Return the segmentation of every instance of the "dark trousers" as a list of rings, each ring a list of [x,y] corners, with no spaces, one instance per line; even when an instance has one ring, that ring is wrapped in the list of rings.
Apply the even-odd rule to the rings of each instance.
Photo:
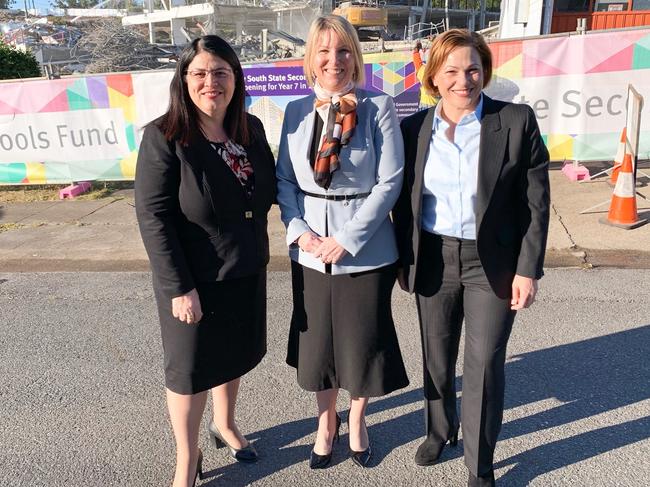
[[[415,289],[418,314],[420,322],[424,364],[425,421],[427,435],[436,441],[445,442],[458,430],[459,422],[456,406],[455,376],[462,322],[466,321],[461,416],[465,462],[470,472],[478,476],[487,473],[492,467],[494,450],[502,422],[504,398],[504,368],[507,343],[516,313],[510,309],[510,299],[500,299],[491,289],[478,256],[475,241],[438,236],[427,232],[422,232],[419,263]]]

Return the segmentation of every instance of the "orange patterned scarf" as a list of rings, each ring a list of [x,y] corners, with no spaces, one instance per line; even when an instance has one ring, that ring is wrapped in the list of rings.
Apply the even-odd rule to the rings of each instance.
[[[330,105],[324,122],[326,129],[314,166],[314,180],[321,187],[328,189],[331,183],[333,173],[339,169],[339,154],[342,146],[347,145],[354,131],[357,120],[356,111],[357,99],[353,91],[354,86],[351,82],[349,89],[342,94],[336,94],[329,96],[317,83],[314,88],[317,98],[315,104],[316,109]]]

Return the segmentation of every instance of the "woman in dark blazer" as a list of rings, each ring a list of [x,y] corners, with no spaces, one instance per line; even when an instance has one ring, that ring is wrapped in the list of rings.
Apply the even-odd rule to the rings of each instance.
[[[405,150],[405,173],[403,189],[393,213],[400,253],[399,285],[410,293],[415,292],[423,346],[426,439],[417,450],[415,460],[418,465],[432,465],[437,461],[446,442],[456,445],[459,423],[456,407],[455,370],[463,319],[465,323],[465,342],[461,425],[470,486],[494,485],[493,453],[502,422],[506,347],[516,311],[527,307],[533,302],[542,270],[548,228],[550,200],[548,174],[549,157],[531,107],[492,100],[481,91],[490,80],[492,69],[490,50],[480,35],[454,28],[435,38],[431,49],[424,79],[425,86],[434,96],[442,96],[438,106],[406,118],[401,124]]]
[[[225,41],[216,36],[205,36],[192,42],[181,54],[170,88],[170,104],[167,113],[146,127],[139,152],[135,188],[137,216],[143,241],[150,259],[162,335],[168,407],[178,450],[174,487],[193,485],[201,470],[202,455],[198,448],[198,432],[208,392],[212,389],[213,415],[208,430],[217,447],[228,446],[231,454],[237,461],[254,462],[258,455],[236,427],[234,413],[240,377],[255,367],[266,353],[266,268],[269,258],[267,214],[275,197],[274,161],[260,121],[244,111],[245,93],[243,71],[235,53]]]

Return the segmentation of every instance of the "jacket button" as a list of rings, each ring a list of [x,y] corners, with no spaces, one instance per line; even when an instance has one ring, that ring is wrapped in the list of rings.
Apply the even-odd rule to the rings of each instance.
[[[252,219],[253,217],[253,212],[251,211],[246,211],[245,214],[245,218],[248,219]]]

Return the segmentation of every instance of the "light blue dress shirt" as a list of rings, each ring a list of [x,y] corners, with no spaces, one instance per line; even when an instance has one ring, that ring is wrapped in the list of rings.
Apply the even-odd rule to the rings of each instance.
[[[456,127],[453,142],[448,139],[445,133],[450,125],[441,117],[440,110],[443,103],[439,103],[435,110],[432,134],[424,170],[424,183],[421,228],[430,233],[472,240],[476,240],[476,205],[481,119],[483,103],[482,93],[475,111],[464,116]]]

